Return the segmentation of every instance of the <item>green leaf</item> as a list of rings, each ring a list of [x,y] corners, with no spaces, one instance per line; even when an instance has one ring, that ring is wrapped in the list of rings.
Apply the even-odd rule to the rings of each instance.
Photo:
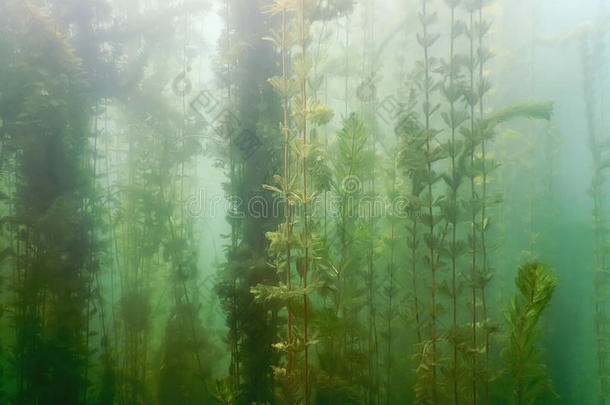
[[[508,120],[516,118],[523,118],[549,120],[551,119],[553,111],[553,102],[548,102],[544,103],[538,102],[526,102],[524,103],[520,103],[503,109],[497,112],[487,119],[487,124],[493,127]]]

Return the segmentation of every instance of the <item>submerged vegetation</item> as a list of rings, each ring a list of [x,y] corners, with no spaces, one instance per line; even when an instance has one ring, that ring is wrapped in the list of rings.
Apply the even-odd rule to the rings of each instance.
[[[539,333],[537,329],[537,324],[542,313],[548,305],[557,282],[555,275],[543,265],[532,263],[519,268],[516,283],[520,295],[512,299],[510,312],[508,316],[509,332],[508,338],[509,344],[502,353],[506,363],[506,374],[511,381],[513,388],[513,399],[515,404],[534,404],[542,398],[547,391],[552,391],[552,384],[544,367],[540,362],[540,354],[536,344]]]
[[[608,169],[610,165],[610,139],[606,133],[605,23],[609,16],[602,5],[597,20],[557,42],[581,52],[582,86],[582,114],[576,145],[587,147],[592,177],[578,204],[558,198],[559,139],[553,123],[563,124],[564,99],[524,96],[505,66],[533,77],[535,68],[504,49],[511,34],[501,20],[518,8],[500,0],[292,0],[126,1],[0,0],[0,251],[0,404],[79,405],[194,405],[505,404],[606,403],[610,394],[608,363]],[[552,335],[584,313],[582,323],[561,330],[580,335],[578,352],[590,363],[589,381],[578,380],[563,356],[569,337]],[[565,251],[591,240],[582,257],[566,261]],[[571,229],[571,216],[591,218],[591,230]],[[566,322],[554,305],[571,314]],[[569,214],[558,212],[567,203]]]

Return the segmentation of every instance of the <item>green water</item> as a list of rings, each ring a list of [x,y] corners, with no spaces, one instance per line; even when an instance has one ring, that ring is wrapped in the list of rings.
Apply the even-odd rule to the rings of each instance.
[[[0,0],[0,405],[263,405],[402,405],[605,404],[610,402],[609,344],[610,270],[610,181],[608,10],[604,0],[196,0]]]

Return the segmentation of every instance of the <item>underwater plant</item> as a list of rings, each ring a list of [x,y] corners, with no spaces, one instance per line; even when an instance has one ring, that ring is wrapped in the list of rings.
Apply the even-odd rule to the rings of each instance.
[[[491,336],[498,328],[491,320],[486,289],[492,278],[493,269],[489,264],[489,256],[493,246],[487,242],[487,234],[494,219],[489,210],[502,202],[502,194],[490,194],[489,186],[491,174],[501,165],[489,156],[487,151],[497,135],[497,128],[502,124],[517,118],[524,118],[550,121],[553,109],[552,103],[536,102],[528,102],[518,103],[501,109],[491,114],[486,114],[484,105],[485,97],[491,89],[491,83],[484,71],[485,65],[494,55],[484,44],[484,40],[491,27],[491,23],[485,20],[483,11],[484,1],[465,2],[469,18],[466,34],[469,41],[469,54],[466,65],[470,78],[470,85],[464,90],[464,99],[470,111],[470,124],[459,128],[465,140],[465,162],[470,183],[471,199],[466,205],[470,207],[471,233],[470,237],[471,257],[471,271],[468,281],[471,287],[471,312],[472,310],[470,356],[472,356],[472,398],[473,404],[477,403],[479,396],[486,404],[490,401],[489,386],[493,376],[490,369]],[[479,353],[484,355],[482,364],[479,363]],[[481,335],[484,340],[480,344]]]
[[[471,379],[472,385],[472,404],[477,405],[478,389],[478,350],[477,325],[478,319],[477,296],[477,286],[475,282],[478,268],[477,263],[478,258],[477,227],[476,223],[479,210],[477,202],[477,192],[475,184],[476,173],[471,169],[469,173],[470,187],[470,200],[467,205],[470,209],[470,230],[469,241],[471,258],[469,280],[471,291],[471,341],[470,354],[472,361]],[[464,100],[469,110],[469,125],[461,128],[465,141],[467,161],[470,167],[475,167],[475,155],[478,141],[475,135],[475,107],[477,103],[475,80],[476,61],[475,56],[474,19],[475,3],[466,4],[469,20],[467,31],[467,35],[469,42],[469,51],[467,65],[469,77],[469,83],[464,94]]]
[[[515,282],[519,292],[511,301],[511,307],[507,315],[508,331],[508,345],[501,353],[506,366],[504,372],[511,382],[513,403],[517,405],[529,405],[536,404],[543,395],[549,392],[553,392],[552,384],[545,366],[541,363],[540,350],[537,346],[540,333],[538,329],[538,322],[542,313],[547,307],[557,284],[557,278],[553,272],[541,263],[530,263],[520,266]]]
[[[93,235],[90,199],[94,199],[88,140],[91,133],[89,126],[88,85],[85,73],[74,50],[64,41],[65,33],[56,31],[53,21],[47,13],[30,13],[28,27],[21,26],[26,10],[25,5],[18,2],[3,3],[1,44],[3,56],[0,105],[3,164],[11,164],[14,170],[9,183],[10,187],[2,197],[8,199],[8,212],[3,212],[0,221],[12,233],[10,246],[2,249],[2,259],[10,259],[10,276],[6,280],[11,286],[10,290],[2,293],[3,298],[11,296],[4,337],[12,336],[9,348],[10,369],[3,370],[3,396],[7,403],[80,404],[87,395],[89,384],[87,379],[90,351],[88,340],[92,334],[88,325],[93,314],[87,307],[94,300],[92,293],[94,276],[99,268],[95,257],[98,248]],[[52,73],[41,72],[38,66],[47,66]],[[54,75],[64,74],[65,80],[55,80]],[[32,47],[30,41],[37,41],[40,48]]]
[[[283,138],[283,159],[282,163],[283,175],[273,175],[277,185],[263,184],[263,188],[273,192],[276,197],[281,197],[283,204],[283,222],[279,224],[277,230],[267,232],[266,236],[269,241],[268,254],[273,260],[276,270],[279,274],[284,273],[284,282],[280,280],[277,286],[259,285],[251,289],[257,300],[268,300],[272,296],[281,302],[281,306],[286,310],[286,333],[274,346],[286,356],[284,368],[280,364],[272,365],[274,377],[280,388],[280,394],[274,395],[282,402],[288,404],[294,403],[297,389],[297,381],[294,373],[296,349],[293,322],[293,311],[294,301],[292,281],[292,250],[296,242],[293,237],[293,230],[295,222],[293,208],[298,201],[295,197],[296,167],[291,149],[294,141],[294,135],[291,129],[290,111],[289,106],[290,99],[296,92],[296,79],[288,72],[289,50],[293,42],[287,25],[292,21],[291,14],[297,10],[291,2],[281,0],[277,0],[270,3],[264,11],[269,15],[274,16],[281,15],[281,32],[272,31],[265,39],[272,42],[281,54],[281,76],[273,76],[267,80],[281,99],[282,109],[282,118],[279,125]]]
[[[311,343],[309,339],[310,305],[312,285],[309,284],[309,272],[318,269],[318,257],[314,256],[317,236],[313,232],[313,211],[310,205],[316,193],[315,189],[308,188],[311,181],[309,177],[311,169],[310,163],[314,144],[311,139],[315,128],[329,122],[332,118],[334,113],[330,107],[308,97],[309,80],[312,66],[308,46],[312,21],[309,15],[308,8],[313,4],[305,0],[301,0],[297,6],[296,13],[299,27],[297,36],[300,52],[294,54],[294,67],[296,74],[296,80],[300,89],[299,93],[293,100],[293,113],[296,118],[296,130],[300,134],[300,138],[295,145],[295,149],[301,174],[301,181],[300,188],[296,193],[300,202],[301,212],[301,224],[298,237],[300,250],[302,254],[297,260],[297,268],[301,277],[303,303],[302,308],[303,325],[302,329],[303,363],[303,377],[304,404],[309,405],[311,398],[310,347]]]
[[[258,3],[246,0],[227,0],[223,5],[225,29],[219,45],[223,55],[223,66],[217,73],[227,87],[227,104],[223,107],[238,119],[237,125],[231,125],[230,119],[223,126],[223,135],[226,141],[218,151],[219,165],[226,170],[227,178],[224,188],[228,198],[245,202],[260,201],[267,207],[274,207],[272,190],[261,189],[263,184],[272,184],[271,177],[282,168],[282,151],[278,147],[284,138],[283,130],[277,124],[282,121],[282,100],[267,79],[279,71],[273,44],[266,39],[270,29],[276,29],[280,21],[272,15],[265,13]],[[226,218],[231,227],[226,248],[226,262],[218,270],[219,281],[217,287],[225,313],[232,359],[230,369],[235,391],[241,392],[240,403],[265,402],[273,400],[275,384],[272,366],[277,365],[278,353],[273,346],[276,340],[279,323],[277,303],[258,299],[250,291],[258,285],[276,285],[278,281],[277,269],[270,265],[268,250],[271,242],[264,235],[278,226],[279,218],[270,214],[252,215],[248,205],[233,208]],[[238,139],[244,133],[258,142],[256,148],[241,149]]]
[[[386,278],[381,291],[386,301],[386,305],[380,316],[385,323],[385,327],[381,332],[382,341],[385,341],[384,366],[385,370],[385,380],[383,384],[386,405],[392,404],[395,399],[394,392],[394,386],[396,379],[394,378],[396,363],[394,359],[394,347],[398,335],[395,324],[399,317],[400,305],[401,298],[398,278],[402,256],[400,249],[404,235],[401,231],[401,225],[403,221],[398,212],[390,212],[387,218],[389,222],[389,228],[383,236],[384,247],[387,251]],[[388,153],[392,158],[390,167],[385,169],[385,177],[387,193],[392,201],[399,197],[403,185],[400,182],[398,166],[398,151],[394,150],[394,154]]]
[[[313,295],[320,283],[312,281],[325,266],[318,231],[319,223],[314,204],[318,192],[317,187],[323,187],[325,182],[324,170],[320,171],[320,153],[317,138],[317,128],[329,122],[333,116],[332,109],[309,95],[313,63],[309,46],[312,21],[318,6],[311,2],[302,0],[297,2],[273,1],[266,10],[269,15],[282,15],[282,28],[280,33],[272,32],[273,36],[264,37],[275,44],[283,58],[282,76],[273,76],[267,80],[282,99],[284,116],[278,120],[284,140],[283,146],[284,152],[283,169],[285,177],[274,175],[277,186],[261,183],[265,189],[281,197],[288,197],[284,202],[284,222],[274,231],[269,231],[265,234],[270,242],[268,254],[273,258],[277,272],[286,271],[286,284],[258,283],[249,290],[257,302],[280,302],[288,311],[290,322],[288,331],[291,341],[280,341],[273,346],[288,355],[289,369],[273,365],[275,376],[283,385],[283,400],[290,404],[300,394],[305,404],[309,404],[312,393],[311,375],[312,369],[310,330],[314,313],[311,307]],[[287,75],[288,49],[293,44],[299,50],[292,53],[290,63],[295,76]],[[292,281],[291,260],[295,263],[295,269],[301,280],[300,285]],[[296,394],[296,376],[301,380],[302,393]],[[295,320],[299,318],[302,322],[300,327]],[[289,113],[293,120],[288,120]]]
[[[405,174],[407,178],[404,192],[407,197],[405,203],[404,212],[398,209],[396,213],[406,215],[407,219],[405,240],[408,253],[409,297],[410,317],[414,324],[417,345],[422,345],[425,321],[423,310],[423,303],[420,297],[419,288],[423,278],[420,270],[421,256],[419,252],[421,241],[420,229],[422,225],[420,219],[423,206],[422,197],[425,187],[423,181],[424,168],[421,163],[420,150],[422,144],[420,135],[421,127],[416,114],[417,100],[415,89],[416,84],[412,84],[412,88],[405,102],[406,107],[394,129],[399,137],[399,144],[397,150],[396,162],[397,168]]]
[[[382,256],[383,243],[379,242],[379,217],[383,212],[379,203],[382,193],[379,189],[378,179],[382,174],[378,167],[382,160],[376,158],[381,133],[376,108],[378,101],[375,83],[376,71],[381,68],[382,61],[376,57],[384,45],[376,46],[378,23],[376,13],[376,5],[374,0],[362,1],[363,17],[361,43],[362,51],[361,83],[355,92],[359,101],[361,113],[369,131],[368,142],[369,153],[373,157],[369,162],[366,178],[361,177],[363,191],[362,206],[363,215],[366,225],[360,238],[361,242],[366,248],[366,270],[363,276],[366,290],[367,362],[367,381],[366,388],[368,404],[379,403],[381,393],[380,380],[381,376],[380,363],[379,336],[377,323],[378,315],[377,307],[379,303],[377,297],[383,268],[377,264]]]
[[[364,271],[367,253],[362,251],[368,225],[360,203],[365,193],[363,186],[370,176],[370,172],[372,156],[369,146],[370,133],[363,119],[353,112],[344,120],[342,129],[338,133],[334,153],[333,166],[335,177],[333,184],[333,193],[337,199],[337,217],[334,234],[336,242],[334,261],[334,265],[337,270],[335,285],[334,311],[338,321],[342,323],[338,338],[344,342],[340,350],[345,366],[343,375],[329,375],[333,380],[338,378],[346,380],[345,386],[352,380],[360,380],[363,385],[369,384],[361,379],[364,365],[359,359],[362,355],[361,336],[366,333],[358,315],[363,305],[361,301],[363,288],[362,279],[366,278]],[[331,341],[331,349],[335,346]]]
[[[487,212],[488,208],[499,200],[488,199],[488,179],[491,173],[497,166],[494,162],[488,161],[487,150],[490,132],[485,132],[483,128],[479,128],[479,137],[481,156],[480,161],[474,164],[480,164],[480,173],[481,192],[479,197],[480,209],[480,223],[479,232],[480,238],[481,266],[480,273],[474,281],[480,289],[481,296],[483,324],[482,324],[485,342],[483,373],[483,403],[489,403],[490,359],[490,336],[495,329],[489,317],[486,288],[492,276],[488,261],[488,252],[487,231],[489,227],[489,218]],[[471,36],[477,36],[478,77],[476,93],[478,98],[479,126],[483,122],[485,113],[484,104],[485,96],[491,88],[489,80],[483,73],[487,62],[492,58],[493,54],[484,44],[485,37],[491,27],[490,23],[483,18],[483,1],[477,3],[478,18],[474,31],[469,32]]]
[[[276,46],[280,48],[282,72],[281,78],[274,78],[268,79],[282,99],[282,109],[283,115],[280,127],[284,138],[283,147],[283,176],[280,183],[281,193],[284,200],[284,210],[283,237],[286,287],[289,292],[292,287],[291,263],[292,237],[292,230],[294,226],[292,207],[296,203],[292,197],[293,191],[291,186],[295,183],[291,171],[291,146],[292,138],[289,123],[289,101],[294,91],[288,76],[288,62],[289,50],[291,43],[288,37],[288,12],[293,10],[286,1],[275,1],[268,12],[275,14],[281,13],[281,39],[276,40]],[[286,327],[287,331],[286,335],[287,361],[286,372],[287,382],[284,394],[284,402],[292,404],[295,390],[293,378],[294,358],[292,314],[291,305],[287,302],[286,307],[287,316]],[[271,251],[274,246],[270,246]]]
[[[604,95],[597,89],[602,88],[604,77],[602,72],[605,65],[601,50],[604,46],[604,37],[601,32],[584,32],[580,39],[580,47],[583,76],[582,84],[587,128],[586,135],[593,166],[593,171],[588,192],[593,201],[592,213],[593,253],[595,303],[594,314],[595,330],[597,346],[596,354],[599,385],[597,397],[600,404],[605,404],[610,396],[610,373],[608,369],[608,324],[607,305],[608,297],[607,292],[609,284],[607,275],[610,258],[610,248],[608,226],[607,187],[607,179],[605,173],[610,167],[610,146],[604,135],[604,127],[600,119],[604,112]]]
[[[424,256],[424,262],[430,273],[429,330],[429,335],[421,342],[420,363],[418,370],[421,376],[420,385],[416,390],[419,396],[427,402],[434,405],[439,404],[439,396],[438,369],[440,358],[439,340],[440,336],[437,323],[440,316],[437,298],[439,284],[438,273],[442,266],[438,256],[442,243],[441,235],[437,227],[441,219],[438,212],[440,200],[436,197],[433,191],[434,185],[441,180],[441,176],[434,169],[435,164],[446,157],[445,151],[440,147],[436,138],[440,131],[433,127],[432,117],[441,107],[432,100],[432,93],[439,87],[432,75],[436,68],[430,54],[430,49],[439,39],[439,34],[432,34],[430,30],[436,18],[436,13],[429,13],[429,0],[422,0],[421,5],[420,23],[422,31],[417,37],[418,42],[423,52],[420,91],[423,97],[421,104],[422,114],[419,148],[422,182],[425,188],[423,193],[421,222],[428,230],[422,237],[428,252]]]
[[[300,89],[300,110],[295,111],[300,117],[298,126],[302,134],[300,149],[297,153],[301,159],[302,177],[302,190],[300,190],[300,200],[302,207],[302,242],[303,255],[300,268],[303,288],[303,333],[302,340],[304,357],[303,361],[304,395],[304,404],[309,405],[311,393],[310,388],[310,377],[308,325],[309,319],[308,307],[309,301],[307,294],[308,276],[310,261],[310,234],[308,213],[309,203],[307,170],[308,154],[308,100],[307,96],[308,66],[307,42],[309,34],[309,22],[306,18],[305,0],[301,0],[300,6],[297,10],[300,21],[300,27],[299,36],[301,53],[296,55],[297,73],[297,79]]]
[[[460,383],[462,371],[459,362],[459,355],[467,343],[461,330],[459,316],[459,297],[462,287],[458,272],[458,261],[466,252],[467,246],[465,242],[459,239],[458,226],[462,215],[461,208],[464,202],[459,194],[460,187],[463,183],[465,176],[463,153],[464,149],[462,141],[456,138],[460,128],[468,119],[468,114],[457,104],[463,96],[465,85],[462,80],[460,61],[461,55],[456,55],[456,41],[464,31],[464,26],[456,17],[456,10],[460,3],[459,0],[451,0],[446,2],[450,10],[449,55],[447,60],[443,64],[445,82],[441,90],[449,107],[448,112],[440,113],[450,132],[450,137],[443,146],[450,159],[450,168],[447,174],[443,175],[443,179],[447,186],[446,201],[440,206],[445,220],[450,228],[450,237],[447,258],[450,262],[450,279],[448,293],[451,303],[451,326],[448,334],[448,340],[452,348],[452,361],[449,373],[453,404],[459,404],[461,395],[460,390]]]

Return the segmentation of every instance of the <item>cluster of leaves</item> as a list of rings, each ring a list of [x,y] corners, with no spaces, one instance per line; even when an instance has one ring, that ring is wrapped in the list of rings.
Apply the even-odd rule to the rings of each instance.
[[[541,362],[540,350],[537,345],[540,334],[537,325],[542,313],[547,307],[557,283],[557,278],[551,270],[539,263],[529,263],[520,267],[515,282],[520,294],[512,298],[511,307],[507,319],[509,330],[507,347],[501,352],[506,365],[505,375],[509,378],[512,388],[513,404],[524,405],[539,403],[540,399],[553,390],[549,375],[545,367]]]

